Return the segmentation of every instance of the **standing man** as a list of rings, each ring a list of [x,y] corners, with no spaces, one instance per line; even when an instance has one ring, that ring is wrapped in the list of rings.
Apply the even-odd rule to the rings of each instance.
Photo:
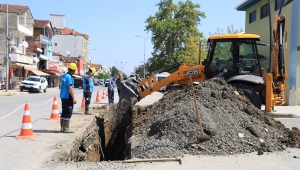
[[[108,97],[109,103],[114,103],[114,88],[116,85],[116,83],[117,75],[114,75],[114,76],[110,78],[108,88]]]
[[[121,83],[123,81],[122,74],[120,71],[119,76],[116,81],[116,84]],[[117,91],[118,89],[118,96],[120,96],[120,89],[118,87]]]
[[[56,87],[56,77],[54,75],[52,79],[53,87]]]
[[[60,122],[61,124],[61,131],[64,133],[75,133],[69,129],[70,119],[72,115],[73,111],[74,104],[78,103],[77,102],[74,93],[73,88],[74,90],[74,81],[72,77],[72,76],[75,72],[77,69],[77,65],[74,63],[70,63],[68,66],[68,72],[62,75],[61,77],[61,81],[60,96],[62,103],[62,110]]]
[[[90,67],[88,72],[84,75],[83,86],[83,93],[85,100],[85,110],[84,114],[88,115],[92,115],[91,114],[89,111],[89,107],[92,94],[92,93],[94,89],[93,76],[96,71],[96,69],[92,67]]]

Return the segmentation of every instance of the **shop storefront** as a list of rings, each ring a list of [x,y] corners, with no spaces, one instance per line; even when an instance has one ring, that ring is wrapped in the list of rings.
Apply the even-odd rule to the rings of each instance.
[[[59,64],[55,62],[51,61],[48,61],[47,64],[47,70],[45,72],[49,74],[51,76],[47,77],[48,82],[48,86],[51,87],[58,87],[60,82],[58,81],[60,81],[60,77],[62,73],[59,70]]]

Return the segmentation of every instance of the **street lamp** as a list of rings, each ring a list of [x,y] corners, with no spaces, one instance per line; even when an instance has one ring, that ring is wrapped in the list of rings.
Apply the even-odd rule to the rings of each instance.
[[[154,35],[150,37],[143,37],[136,34],[134,35],[136,36],[144,39],[144,78],[145,78],[146,69],[145,58],[145,42],[147,41],[145,41],[147,38],[151,38],[155,36],[156,35]]]
[[[121,62],[121,71],[123,74],[123,69],[124,69],[127,62],[124,63],[124,67],[122,64],[122,60]]]

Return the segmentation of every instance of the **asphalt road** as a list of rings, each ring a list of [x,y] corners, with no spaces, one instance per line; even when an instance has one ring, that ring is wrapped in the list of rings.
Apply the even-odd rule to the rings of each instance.
[[[26,102],[29,103],[29,107],[32,124],[33,127],[35,124],[39,124],[40,120],[46,120],[50,118],[54,97],[55,96],[57,97],[59,112],[61,111],[61,104],[59,96],[59,90],[55,91],[51,91],[44,93],[43,92],[39,93],[31,93],[22,95],[8,96],[1,96],[0,99],[1,100],[0,105],[1,110],[0,115],[0,122],[0,139],[6,136],[11,136],[18,135],[22,123],[22,119],[24,112],[24,105]],[[77,100],[77,104],[73,108],[80,108],[82,101],[82,89],[75,88],[75,95]],[[96,100],[97,89],[102,97],[104,86],[96,86],[92,98],[92,103]]]
[[[59,120],[49,120],[51,114],[54,96],[56,96],[58,101],[58,106],[59,114],[61,111],[61,102],[59,96],[60,91],[58,89],[54,91],[49,91],[46,93],[33,93],[10,96],[1,96],[0,99],[0,160],[0,169],[34,169],[39,168],[41,164],[58,150],[55,144],[60,141],[61,142],[65,140],[64,135],[70,138],[72,134],[65,134],[59,133]],[[14,137],[19,135],[24,111],[24,106],[25,102],[29,102],[29,108],[33,132],[37,137],[30,139],[17,139]],[[80,107],[82,103],[83,91],[82,89],[75,89],[75,95],[77,99],[77,103],[74,107],[73,121],[71,127],[77,129],[81,127],[76,127],[76,117],[80,117],[84,120],[90,116],[83,115],[83,112]],[[100,104],[95,104],[98,89],[101,97],[103,92],[104,86],[96,86],[95,91],[92,96],[92,102],[90,106],[99,105],[108,103],[108,99],[102,100]],[[116,92],[115,95],[115,102],[118,103],[118,97]]]

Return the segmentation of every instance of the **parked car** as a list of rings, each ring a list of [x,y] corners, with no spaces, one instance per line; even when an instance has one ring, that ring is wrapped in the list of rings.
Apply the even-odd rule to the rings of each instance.
[[[106,79],[105,83],[105,87],[108,87],[109,83],[109,80],[111,79]]]
[[[99,79],[99,83],[100,85],[104,85],[104,79]]]
[[[81,78],[74,78],[74,88],[78,88],[81,89],[83,88],[83,79]]]
[[[156,81],[160,81],[169,76],[171,74],[167,72],[163,72],[159,74],[157,74],[155,75],[156,79]],[[167,89],[167,87],[165,86],[163,87],[162,87],[157,91],[166,91]]]
[[[20,91],[27,90],[31,91],[35,91],[40,92],[42,89],[45,93],[47,90],[48,83],[46,78],[44,77],[34,76],[30,76],[28,77],[24,80],[21,82],[20,87]]]

